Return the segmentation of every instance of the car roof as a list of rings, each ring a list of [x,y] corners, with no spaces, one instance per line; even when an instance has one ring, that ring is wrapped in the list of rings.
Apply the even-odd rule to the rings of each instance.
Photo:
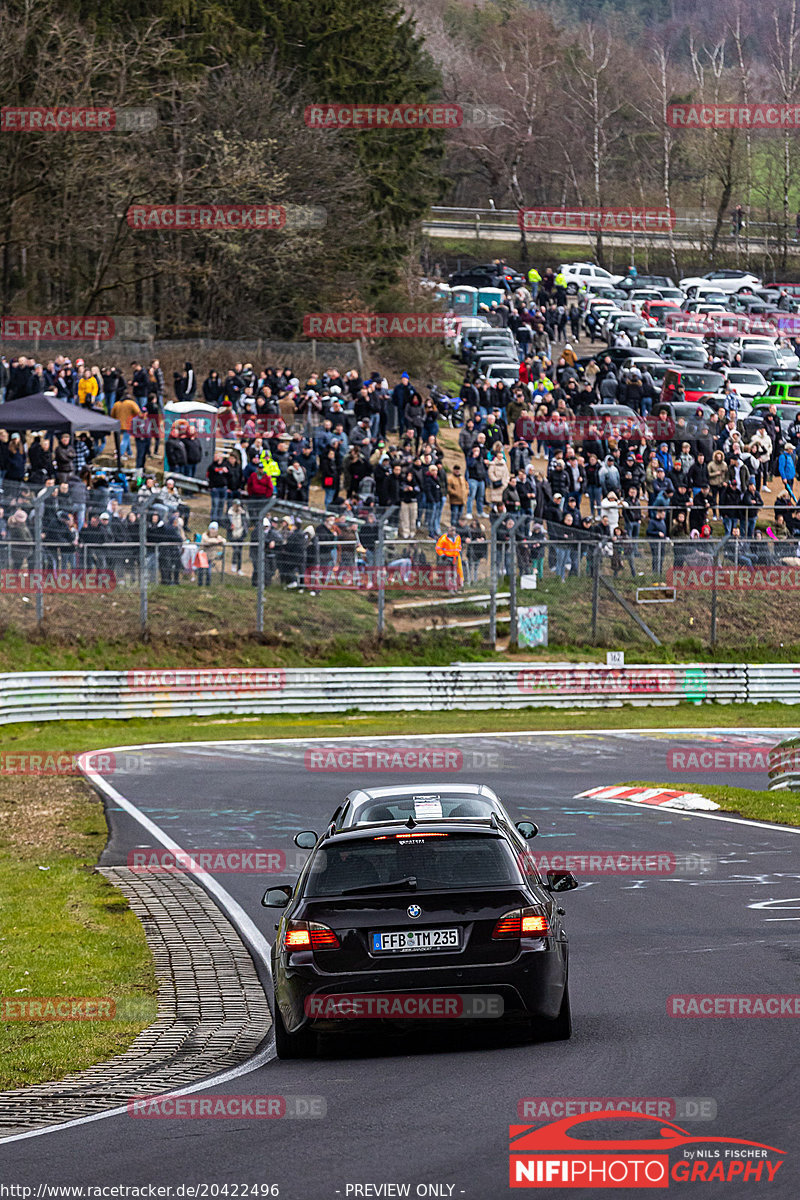
[[[499,798],[491,788],[484,784],[465,783],[455,784],[432,782],[428,781],[414,784],[384,785],[376,787],[355,789],[346,796],[344,802],[350,801],[354,804],[373,799],[384,799],[389,796],[395,796],[399,798],[434,795],[462,795],[479,797],[499,802]]]
[[[416,821],[411,827],[406,820],[400,820],[372,823],[338,829],[327,832],[324,836],[324,842],[326,846],[333,842],[367,840],[371,837],[382,837],[390,835],[392,831],[399,833],[405,831],[409,837],[429,833],[441,833],[453,836],[457,833],[466,833],[488,837],[497,837],[505,834],[505,828],[501,823],[493,824],[490,819],[471,818],[450,818]]]
[[[628,406],[619,404],[603,404],[597,403],[589,406],[592,415],[596,417],[601,417],[604,415],[613,415],[621,413],[627,416],[628,414],[636,416],[635,411]]]

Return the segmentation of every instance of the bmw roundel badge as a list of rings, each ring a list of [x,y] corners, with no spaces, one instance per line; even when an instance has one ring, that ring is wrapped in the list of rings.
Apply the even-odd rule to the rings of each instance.
[[[421,915],[422,911],[421,907],[417,904],[410,904],[407,909],[407,913],[410,918],[417,918]]]

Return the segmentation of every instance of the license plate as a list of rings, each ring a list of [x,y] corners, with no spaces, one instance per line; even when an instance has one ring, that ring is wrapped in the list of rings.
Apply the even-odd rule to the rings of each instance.
[[[372,952],[408,952],[459,949],[459,931],[456,927],[447,929],[422,929],[372,933]]]

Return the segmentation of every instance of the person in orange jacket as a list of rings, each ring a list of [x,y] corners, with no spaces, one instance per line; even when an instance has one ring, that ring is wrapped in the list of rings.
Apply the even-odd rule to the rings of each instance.
[[[436,552],[438,556],[450,558],[454,561],[457,575],[459,582],[459,586],[463,586],[464,576],[461,554],[461,539],[452,525],[448,531],[439,538],[436,544]]]

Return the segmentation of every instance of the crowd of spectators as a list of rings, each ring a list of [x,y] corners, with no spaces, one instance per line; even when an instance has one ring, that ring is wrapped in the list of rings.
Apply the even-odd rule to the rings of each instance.
[[[800,511],[794,496],[800,417],[787,432],[773,409],[748,441],[733,405],[722,405],[708,420],[671,420],[646,369],[633,368],[622,378],[609,357],[579,364],[580,314],[554,275],[518,289],[491,309],[490,320],[513,330],[521,360],[517,382],[492,384],[466,374],[457,399],[458,429],[444,443],[442,429],[453,408],[422,394],[405,372],[393,385],[381,374],[329,368],[301,378],[289,367],[236,363],[199,381],[190,361],[172,379],[175,399],[206,402],[216,410],[217,451],[204,473],[211,504],[209,529],[191,539],[191,509],[170,477],[161,486],[146,470],[147,458],[160,450],[167,389],[159,361],[131,363],[128,372],[58,357],[44,365],[24,357],[0,362],[0,390],[6,403],[41,390],[111,413],[122,425],[115,465],[96,473],[105,438],[36,435],[30,440],[0,430],[0,477],[6,509],[0,516],[0,541],[25,540],[12,531],[38,491],[50,484],[58,499],[48,498],[46,539],[67,556],[79,546],[136,541],[143,502],[156,503],[148,518],[148,541],[171,543],[165,582],[178,582],[174,562],[191,563],[201,584],[229,541],[233,570],[244,574],[243,551],[256,563],[257,511],[273,497],[290,505],[324,507],[325,521],[306,514],[269,519],[265,575],[293,583],[303,576],[299,564],[374,563],[377,514],[391,509],[395,543],[459,538],[466,578],[475,579],[487,554],[487,517],[497,517],[501,548],[513,525],[522,565],[552,570],[562,579],[596,563],[598,548],[617,571],[640,575],[641,538],[649,545],[651,570],[662,573],[665,545],[672,545],[675,562],[684,555],[679,545],[727,534],[742,560],[783,552],[777,543],[800,536]],[[163,445],[168,473],[195,479],[203,457],[202,438],[192,424],[178,423]],[[622,401],[646,418],[631,429],[605,421],[597,406]],[[419,545],[396,553],[425,558]]]

